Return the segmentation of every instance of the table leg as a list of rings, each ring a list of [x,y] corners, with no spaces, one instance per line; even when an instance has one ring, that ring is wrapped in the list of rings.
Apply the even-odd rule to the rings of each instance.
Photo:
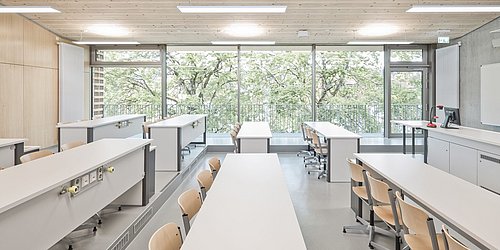
[[[406,154],[406,127],[405,125],[401,126],[403,127],[403,154]]]
[[[424,163],[427,163],[428,151],[428,131],[427,129],[423,129],[424,137]]]
[[[412,155],[415,155],[415,129],[416,128],[412,127]]]

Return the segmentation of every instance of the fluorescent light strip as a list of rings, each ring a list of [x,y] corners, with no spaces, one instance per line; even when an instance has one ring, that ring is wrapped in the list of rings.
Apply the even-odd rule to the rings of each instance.
[[[212,41],[211,43],[214,45],[274,45],[275,43],[275,41]]]
[[[409,41],[351,41],[346,44],[351,45],[378,45],[395,44],[411,44],[415,42]]]
[[[455,13],[474,12],[500,12],[500,5],[413,5],[410,9],[405,12],[422,13],[450,13],[457,12]]]
[[[61,12],[49,6],[0,6],[0,13],[59,13]]]
[[[137,45],[141,43],[134,41],[133,41],[73,41],[74,44],[85,45]]]
[[[268,6],[194,6],[188,5],[190,6],[177,6],[180,12],[185,13],[285,13],[288,6],[276,6],[272,5]]]

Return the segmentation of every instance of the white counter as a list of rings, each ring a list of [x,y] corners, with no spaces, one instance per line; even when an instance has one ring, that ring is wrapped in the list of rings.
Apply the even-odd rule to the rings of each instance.
[[[24,152],[24,143],[28,140],[21,138],[0,138],[0,167],[7,168],[15,165],[20,164],[20,158]]]
[[[438,127],[436,128],[428,128],[424,126],[422,129],[425,129],[429,131],[429,135],[436,133],[465,139],[496,146],[500,146],[500,133],[498,132],[491,131],[461,126],[455,126],[459,129],[447,129]]]
[[[380,175],[386,180],[402,190],[405,195],[409,196],[413,200],[465,237],[479,245],[479,247],[491,249],[500,249],[500,237],[498,237],[498,227],[500,220],[497,214],[500,209],[500,196],[479,187],[452,175],[405,155],[397,154],[355,154],[357,159],[361,161],[364,166]]]
[[[359,152],[360,142],[361,136],[329,122],[305,122],[304,124],[313,130],[316,131],[327,140],[327,150],[328,154],[327,165],[327,181],[332,182],[341,182],[343,183],[350,182],[350,171],[345,159],[348,158],[352,158],[353,153]]]
[[[244,122],[241,127],[237,135],[238,145],[239,148],[238,153],[270,153],[270,138],[272,138],[272,134],[268,122]]]
[[[139,135],[139,138],[142,138],[142,131],[143,133],[142,124],[146,121],[146,116],[142,114],[136,114],[132,115],[121,115],[85,121],[57,125],[58,131],[59,147],[63,144],[78,141],[89,143],[104,138],[124,138],[133,137]]]
[[[0,173],[0,189],[3,193],[0,197],[0,239],[4,249],[47,249],[103,208],[119,198],[123,205],[141,204],[142,200],[141,194],[146,165],[145,152],[151,140],[135,139],[105,139],[29,162],[5,170]],[[95,171],[102,166],[105,170],[110,166],[114,167],[114,172],[110,173],[104,171],[102,180],[95,181],[85,187],[82,182],[78,195],[73,196],[68,193],[59,193],[64,189],[74,184],[74,180]]]
[[[183,148],[191,143],[195,143],[195,140],[201,136],[203,136],[203,141],[199,144],[206,144],[206,114],[201,114],[197,115],[182,115],[155,123],[148,126],[150,138],[154,140],[152,144],[156,147],[156,171],[181,171],[182,163],[183,159],[181,153]]]
[[[221,168],[198,214],[194,219],[192,226],[181,249],[186,250],[197,250],[201,249],[212,250],[228,249],[237,250],[253,250],[257,249],[264,250],[284,249],[291,250],[305,250],[306,248],[301,231],[278,158],[277,154],[228,154],[225,158]]]

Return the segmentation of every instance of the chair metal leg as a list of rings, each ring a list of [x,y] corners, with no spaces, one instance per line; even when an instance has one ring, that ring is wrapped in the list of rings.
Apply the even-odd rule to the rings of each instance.
[[[185,231],[186,237],[190,229],[190,224],[189,219],[187,214],[184,214],[182,215],[184,227],[185,229]]]

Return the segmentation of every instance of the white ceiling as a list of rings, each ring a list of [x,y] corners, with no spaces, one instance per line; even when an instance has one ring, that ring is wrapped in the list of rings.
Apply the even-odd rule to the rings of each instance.
[[[443,13],[405,13],[414,4],[498,4],[498,1],[473,1],[458,0],[454,1],[366,0],[320,0],[298,1],[294,0],[272,1],[257,0],[243,1],[208,0],[186,1],[156,0],[42,0],[34,1],[12,0],[1,0],[2,5],[14,5],[51,6],[62,12],[57,14],[26,14],[25,16],[63,37],[73,40],[101,40],[110,39],[105,36],[95,35],[84,31],[92,24],[116,24],[127,28],[131,31],[127,36],[113,39],[137,41],[143,43],[208,43],[215,40],[242,40],[223,33],[226,26],[236,22],[254,23],[263,28],[265,33],[250,40],[271,40],[280,43],[323,43],[332,44],[345,43],[352,40],[405,40],[420,43],[436,43],[439,29],[452,31],[445,35],[455,38],[463,35],[498,17],[499,13],[461,13],[457,14]],[[286,14],[183,14],[178,11],[176,5],[288,5]],[[395,34],[383,37],[363,37],[355,32],[366,25],[374,23],[393,24],[401,30]],[[297,30],[309,30],[309,38],[297,38]]]

